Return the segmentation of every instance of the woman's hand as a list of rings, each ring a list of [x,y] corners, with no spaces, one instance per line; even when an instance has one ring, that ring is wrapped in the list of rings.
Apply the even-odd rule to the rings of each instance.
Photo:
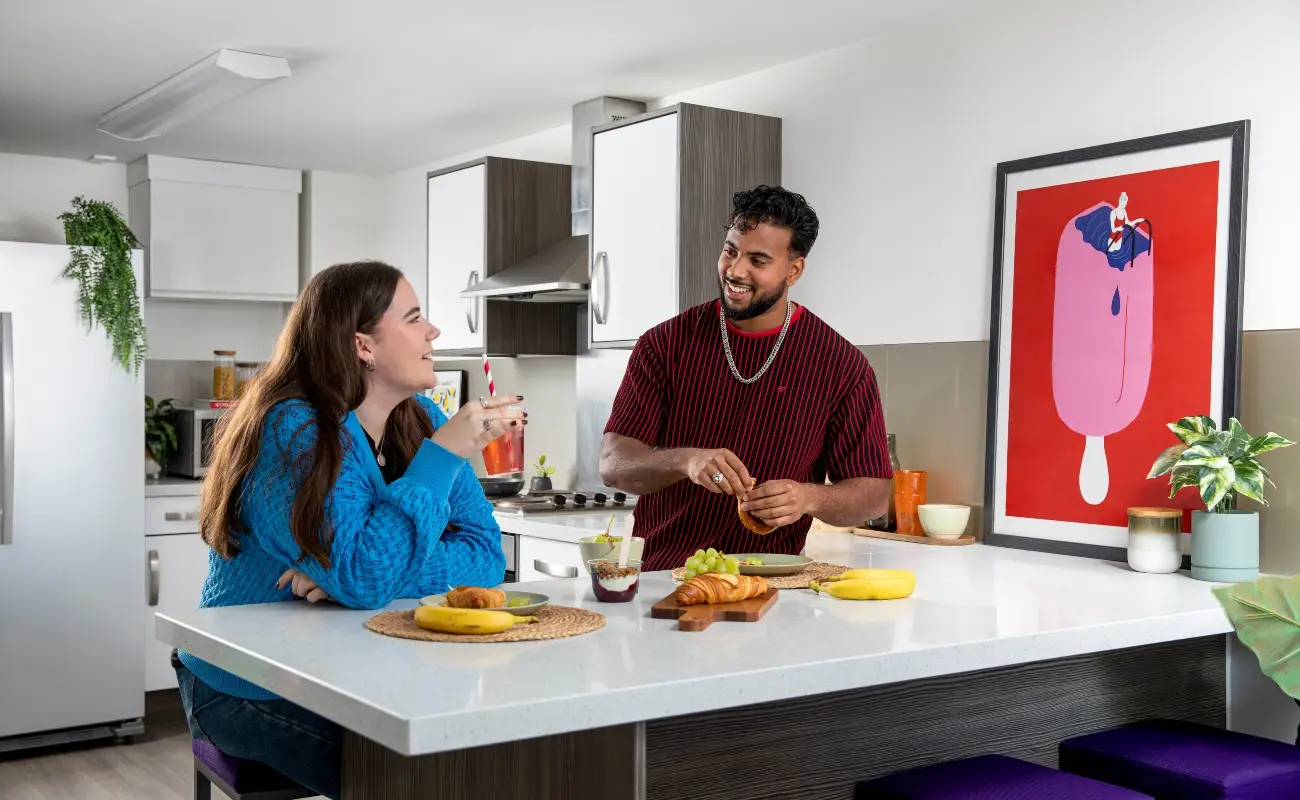
[[[468,458],[487,444],[501,436],[513,427],[528,424],[526,411],[511,409],[507,407],[522,400],[522,396],[500,396],[474,399],[468,402],[429,438],[433,441],[459,457]]]
[[[277,583],[277,589],[282,589],[291,582],[293,594],[298,597],[304,598],[309,602],[314,603],[324,600],[332,600],[332,598],[309,577],[305,574],[294,569],[290,569],[281,575]]]

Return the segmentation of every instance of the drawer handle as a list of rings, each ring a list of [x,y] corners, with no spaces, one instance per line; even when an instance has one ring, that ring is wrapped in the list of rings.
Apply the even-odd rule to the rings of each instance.
[[[199,514],[195,511],[187,511],[185,512],[165,512],[164,517],[165,521],[169,522],[192,521],[197,520]]]
[[[158,605],[160,584],[160,559],[158,550],[148,550],[148,568],[149,572],[148,585],[148,605],[152,607]]]
[[[534,567],[537,571],[549,576],[559,578],[574,578],[578,577],[578,569],[575,567],[557,565],[538,559],[534,559]]]

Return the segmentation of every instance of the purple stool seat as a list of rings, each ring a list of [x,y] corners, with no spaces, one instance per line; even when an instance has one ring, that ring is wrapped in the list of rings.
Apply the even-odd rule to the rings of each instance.
[[[982,755],[899,772],[870,781],[857,783],[854,800],[1150,800],[1148,795],[1001,755]]]
[[[1160,800],[1277,800],[1300,798],[1300,749],[1294,745],[1195,724],[1166,721],[1151,721],[1066,740],[1059,745],[1061,770],[1143,791]]]
[[[315,796],[314,792],[308,790],[267,766],[258,762],[243,760],[228,755],[206,740],[195,738],[192,742],[192,750],[195,760],[195,797],[207,800],[210,796],[210,784],[216,784],[231,800],[294,800]]]

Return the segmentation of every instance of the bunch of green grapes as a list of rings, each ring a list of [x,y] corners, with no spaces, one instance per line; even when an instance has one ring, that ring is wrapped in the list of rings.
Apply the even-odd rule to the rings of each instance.
[[[699,574],[718,573],[738,575],[740,563],[738,558],[722,553],[711,547],[706,550],[699,550],[686,560],[684,580],[689,580]]]

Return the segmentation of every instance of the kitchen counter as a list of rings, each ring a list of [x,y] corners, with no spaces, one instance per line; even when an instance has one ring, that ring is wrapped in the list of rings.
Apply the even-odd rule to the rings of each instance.
[[[785,591],[760,623],[717,623],[702,633],[678,632],[673,622],[649,618],[649,607],[673,588],[667,572],[644,575],[639,596],[630,605],[595,602],[587,578],[529,583],[527,589],[548,594],[554,603],[594,609],[608,616],[604,630],[564,640],[505,644],[438,644],[403,641],[370,633],[362,624],[373,612],[292,603],[200,610],[157,619],[158,637],[346,726],[358,736],[412,756],[653,720],[698,710],[717,712],[731,708],[1213,636],[1232,630],[1206,584],[1182,575],[1139,574],[1117,563],[984,546],[931,547],[819,532],[809,537],[808,554],[855,567],[909,568],[917,574],[917,590],[909,599],[885,602],[840,601],[806,591]],[[412,608],[413,601],[398,601],[391,608]]]
[[[592,511],[572,513],[558,512],[535,513],[527,515],[514,514],[507,512],[495,512],[494,516],[501,528],[502,532],[572,543],[577,543],[580,538],[603,533],[609,524],[611,513],[615,516],[610,532],[616,535],[622,532],[625,521],[632,513],[632,509],[621,509],[616,511],[596,512]]]
[[[145,480],[145,497],[197,496],[201,494],[202,480],[198,480],[180,477],[168,476],[155,480]]]
[[[605,512],[582,512],[572,513],[558,512],[536,513],[524,516],[507,512],[495,512],[494,516],[504,533],[572,543],[577,543],[580,538],[597,534],[605,530],[611,513],[616,515],[613,527],[615,533],[622,531],[623,520],[632,513],[631,508]],[[145,497],[197,496],[201,493],[202,481],[176,477],[165,477],[157,481],[145,481]]]

